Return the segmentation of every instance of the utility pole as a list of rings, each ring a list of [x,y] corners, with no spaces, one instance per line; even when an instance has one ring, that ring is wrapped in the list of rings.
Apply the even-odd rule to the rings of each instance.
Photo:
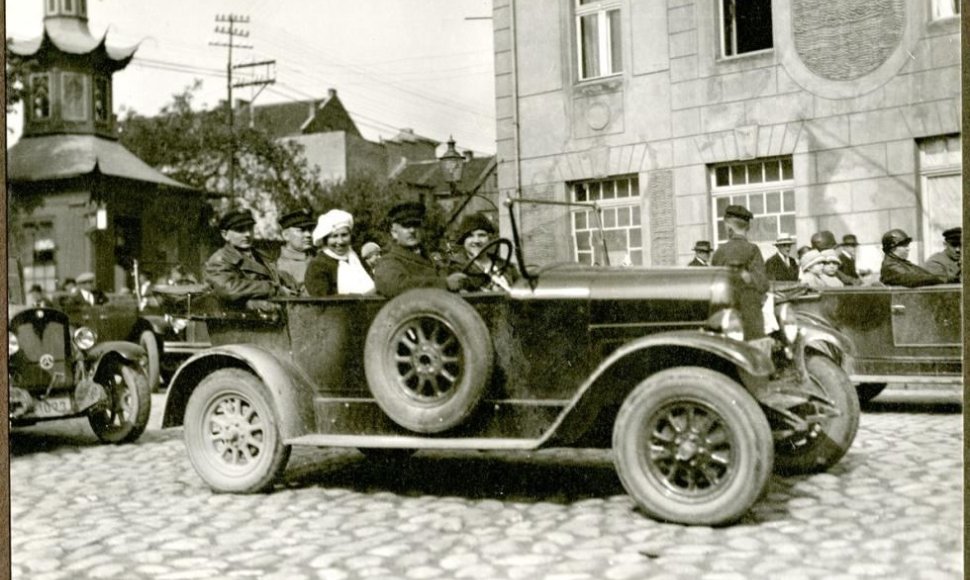
[[[238,88],[249,86],[256,86],[261,87],[251,97],[249,104],[249,124],[251,128],[255,126],[254,118],[253,105],[254,101],[265,88],[267,86],[276,82],[275,76],[275,60],[266,60],[262,61],[246,63],[232,66],[235,69],[239,69],[261,67],[266,67],[263,75],[255,75],[252,80],[236,83],[231,86]]]
[[[234,44],[234,37],[245,38],[249,36],[249,31],[236,28],[235,24],[249,24],[249,16],[229,14],[227,15],[217,15],[215,21],[222,23],[228,23],[228,27],[218,26],[214,29],[216,33],[228,36],[228,42],[209,42],[213,46],[222,46],[228,48],[227,70],[227,90],[228,124],[230,133],[229,156],[229,190],[230,196],[234,196],[235,152],[234,118],[232,91],[233,87],[232,75],[233,67],[232,63],[233,49],[253,49],[251,45]]]

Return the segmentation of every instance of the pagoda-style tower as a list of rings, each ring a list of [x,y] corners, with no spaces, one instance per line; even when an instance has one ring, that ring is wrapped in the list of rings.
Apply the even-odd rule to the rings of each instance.
[[[95,271],[99,288],[109,291],[131,286],[132,263],[137,259],[142,269],[159,275],[177,262],[197,271],[200,258],[196,232],[199,223],[190,217],[203,215],[204,194],[172,179],[146,164],[117,141],[113,111],[112,74],[127,67],[138,47],[116,48],[107,46],[106,35],[97,40],[88,29],[87,0],[41,0],[44,7],[44,30],[40,38],[12,43],[10,51],[32,63],[32,71],[26,80],[22,137],[8,152],[8,196],[11,206],[8,240],[11,259],[20,259],[27,282],[51,290],[65,279],[86,271]]]

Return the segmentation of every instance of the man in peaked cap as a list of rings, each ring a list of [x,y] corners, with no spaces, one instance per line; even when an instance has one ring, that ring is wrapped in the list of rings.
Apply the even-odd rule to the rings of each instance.
[[[724,223],[729,237],[728,241],[720,245],[713,255],[711,262],[713,266],[732,266],[739,267],[747,273],[743,275],[746,283],[741,290],[740,299],[743,303],[745,314],[743,318],[744,332],[746,340],[756,339],[764,336],[764,318],[761,310],[769,285],[765,269],[764,259],[758,246],[747,240],[747,236],[753,215],[747,208],[739,205],[730,205],[725,209]]]
[[[694,258],[686,265],[690,267],[703,267],[710,266],[712,247],[710,241],[702,240],[696,242],[693,250],[695,253]]]
[[[440,271],[426,254],[423,248],[424,223],[425,209],[422,203],[406,202],[395,205],[390,210],[387,217],[392,243],[375,267],[374,278],[378,293],[388,297],[395,296],[411,288],[424,287],[434,287],[457,291],[465,288],[468,283],[468,276],[459,272],[449,274]]]
[[[276,264],[282,284],[297,294],[305,294],[304,283],[305,273],[312,254],[312,232],[316,222],[310,211],[304,208],[287,213],[280,218],[279,223],[284,244],[281,248]]]
[[[253,247],[253,241],[255,220],[249,210],[237,210],[227,213],[219,222],[220,234],[226,243],[209,257],[205,265],[205,279],[212,287],[216,295],[229,306],[259,310],[271,311],[276,309],[276,305],[265,301],[265,299],[288,293],[281,285],[279,277],[271,260]]]
[[[924,269],[942,278],[948,283],[960,283],[962,279],[961,264],[962,242],[962,227],[954,227],[944,231],[943,235],[945,246],[944,250],[931,255],[924,264]]]
[[[797,282],[799,275],[799,267],[797,261],[791,257],[791,251],[795,243],[794,237],[784,233],[779,236],[774,244],[778,252],[766,261],[765,265],[766,269],[766,275],[769,280],[781,282]]]

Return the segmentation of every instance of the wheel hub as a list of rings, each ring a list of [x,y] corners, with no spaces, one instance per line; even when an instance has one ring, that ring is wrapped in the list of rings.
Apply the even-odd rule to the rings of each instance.
[[[424,344],[416,349],[412,357],[412,363],[417,372],[422,375],[427,376],[436,375],[441,369],[441,358],[439,349],[432,345]]]

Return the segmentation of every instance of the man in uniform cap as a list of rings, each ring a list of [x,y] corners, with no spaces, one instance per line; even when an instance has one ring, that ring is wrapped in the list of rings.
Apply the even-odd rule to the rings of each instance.
[[[766,274],[769,280],[781,282],[797,282],[799,277],[799,266],[795,259],[792,258],[790,254],[795,242],[794,237],[784,233],[779,236],[774,244],[777,250],[776,254],[767,260],[765,264]]]
[[[765,270],[764,259],[758,246],[747,240],[747,235],[753,215],[747,208],[739,205],[730,205],[725,209],[724,222],[729,239],[715,251],[711,263],[715,266],[740,266],[746,273],[744,277],[747,284],[742,288],[740,300],[747,305],[743,319],[745,339],[749,340],[764,337],[764,318],[761,310],[769,285]]]
[[[230,306],[261,310],[275,310],[275,305],[264,300],[287,292],[281,285],[279,277],[270,259],[253,247],[253,231],[255,220],[249,210],[235,210],[226,214],[219,222],[220,234],[226,243],[209,257],[205,265],[205,279],[212,287],[216,295]]]
[[[861,278],[856,266],[856,250],[858,246],[857,236],[851,234],[847,234],[843,236],[842,243],[838,246],[839,251],[838,255],[840,263],[836,276],[845,283],[846,278],[851,279],[851,285],[857,285],[861,284]]]
[[[448,275],[438,269],[426,254],[423,248],[423,230],[425,211],[423,204],[415,202],[404,202],[396,205],[390,209],[387,218],[393,243],[377,264],[374,271],[374,279],[378,293],[388,297],[395,296],[411,288],[426,287],[435,287],[456,291],[467,287],[468,276],[459,272]]]
[[[694,258],[686,265],[690,267],[703,267],[710,266],[710,261],[712,250],[711,242],[704,240],[700,240],[695,243],[693,250],[695,253]]]
[[[924,269],[942,278],[948,283],[960,283],[962,278],[961,265],[962,237],[962,227],[954,227],[944,231],[943,235],[945,246],[944,250],[931,255],[924,264]]]
[[[296,294],[305,294],[304,281],[306,269],[312,254],[312,232],[316,222],[310,211],[306,209],[301,209],[287,213],[282,216],[279,221],[284,244],[281,248],[276,264],[282,284]]]

